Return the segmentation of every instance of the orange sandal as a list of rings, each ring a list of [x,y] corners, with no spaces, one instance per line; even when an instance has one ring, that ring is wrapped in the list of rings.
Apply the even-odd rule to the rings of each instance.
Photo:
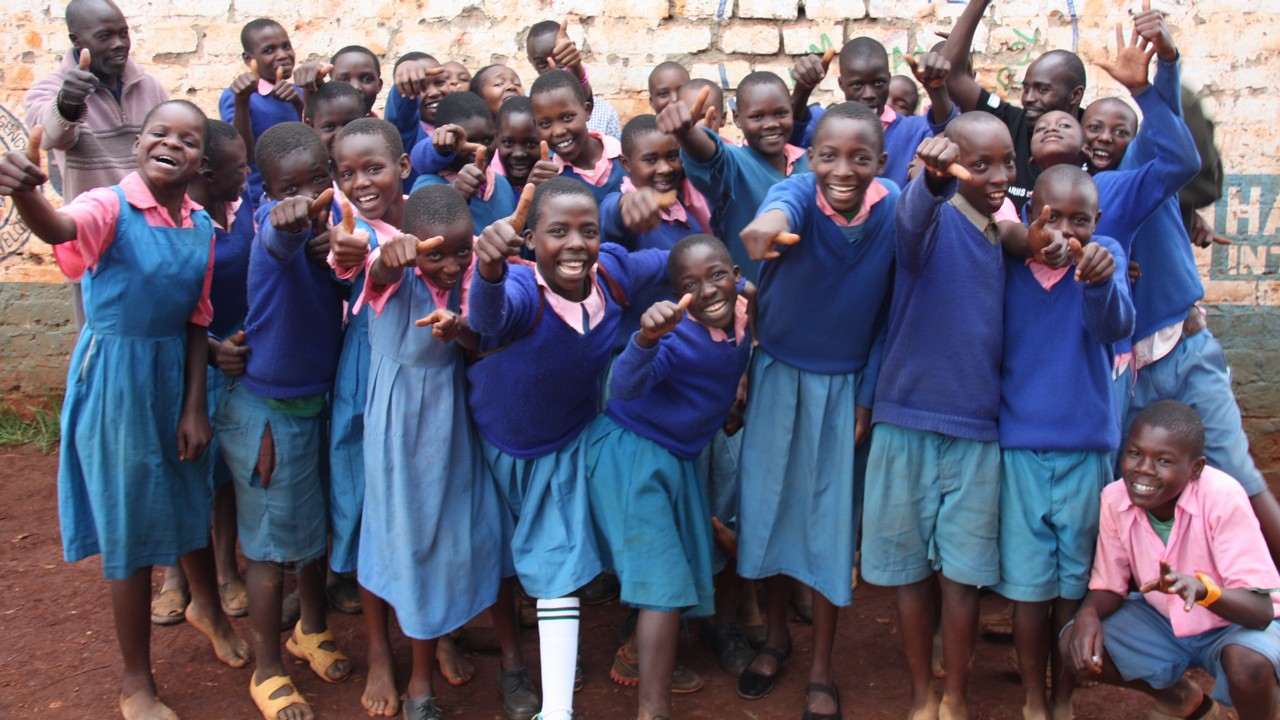
[[[276,720],[280,711],[294,704],[301,704],[309,707],[309,703],[299,692],[287,675],[280,675],[265,679],[261,684],[255,684],[251,676],[249,689],[251,697],[265,720]],[[291,686],[291,693],[272,700],[271,696],[285,686]]]
[[[286,648],[294,657],[308,662],[313,672],[323,680],[330,683],[344,682],[350,675],[350,670],[340,678],[335,679],[330,677],[327,672],[336,662],[348,660],[347,656],[338,650],[325,650],[320,646],[326,642],[336,642],[331,628],[319,633],[306,634],[302,629],[302,620],[295,625],[292,635],[286,642]]]

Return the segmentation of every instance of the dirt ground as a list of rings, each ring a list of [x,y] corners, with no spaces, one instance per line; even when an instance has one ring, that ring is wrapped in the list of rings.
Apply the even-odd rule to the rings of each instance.
[[[95,559],[71,565],[62,562],[56,511],[56,456],[45,456],[30,447],[0,452],[0,700],[0,718],[115,718],[120,664],[113,634],[107,589]],[[892,592],[864,585],[852,606],[842,613],[837,644],[837,675],[847,720],[904,718],[907,700],[907,679]],[[152,645],[155,674],[163,697],[184,720],[260,718],[246,691],[251,670],[231,670],[216,661],[202,636],[185,625],[154,629]],[[707,680],[702,692],[675,697],[675,715],[683,719],[795,720],[803,711],[804,670],[811,647],[810,627],[796,623],[792,628],[796,652],[771,695],[757,702],[738,699],[735,680],[722,672],[691,630],[680,650],[682,661]],[[626,611],[616,603],[584,609],[581,633],[585,686],[575,703],[582,720],[634,718],[635,691],[610,682],[608,670]],[[365,718],[359,700],[364,681],[365,657],[360,619],[333,613],[330,620],[341,646],[352,658],[356,671],[345,684],[327,685],[296,661],[289,672],[323,718]],[[979,646],[972,683],[973,718],[1020,718],[1021,693],[1009,664],[1009,643],[983,639]],[[455,689],[440,681],[437,692],[450,717],[484,720],[503,718],[496,683],[498,659],[495,653],[469,652],[479,674],[469,685]],[[1080,720],[1145,717],[1149,703],[1138,694],[1097,686],[1077,692],[1076,715]],[[399,636],[395,646],[401,683],[408,678],[409,642]],[[526,657],[537,678],[537,631],[529,630],[522,636]],[[241,634],[248,635],[247,618],[234,621]]]

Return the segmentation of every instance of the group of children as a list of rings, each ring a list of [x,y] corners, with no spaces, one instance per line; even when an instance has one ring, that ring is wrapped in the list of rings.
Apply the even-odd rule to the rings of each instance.
[[[47,179],[37,151],[0,160],[0,190],[83,288],[88,321],[73,352],[64,407],[59,504],[67,560],[102,554],[126,670],[120,709],[129,720],[176,717],[158,698],[150,670],[147,613],[151,565],[182,565],[191,597],[184,614],[233,668],[256,661],[249,692],[265,719],[308,720],[315,714],[287,675],[280,648],[284,573],[295,574],[300,612],[284,646],[327,682],[343,682],[354,669],[326,625],[326,593],[363,611],[369,657],[363,707],[373,717],[442,718],[434,666],[449,635],[488,608],[502,652],[498,686],[507,717],[569,720],[578,684],[579,590],[607,571],[638,617],[611,675],[639,688],[638,719],[671,718],[671,693],[698,689],[676,659],[681,620],[704,617],[704,636],[746,700],[768,695],[794,650],[787,625],[793,584],[812,589],[813,645],[802,706],[806,720],[843,717],[833,657],[839,607],[851,604],[857,577],[895,588],[911,685],[908,719],[964,718],[982,587],[1010,598],[1026,718],[1067,720],[1078,676],[1150,692],[1160,717],[1211,717],[1231,701],[1244,719],[1276,716],[1280,509],[1250,461],[1222,357],[1195,303],[1204,295],[1174,197],[1201,165],[1181,116],[1177,50],[1159,13],[1144,7],[1104,69],[1130,91],[1143,121],[1121,100],[1104,97],[1081,111],[1085,67],[1072,52],[1049,51],[1028,68],[1020,108],[983,91],[969,70],[969,45],[987,0],[971,0],[945,45],[910,62],[930,106],[916,116],[911,78],[891,78],[887,51],[870,36],[795,62],[792,87],[774,72],[751,72],[734,88],[732,115],[744,142],[727,142],[724,88],[665,61],[648,78],[652,113],[625,122],[594,92],[580,53],[560,23],[532,25],[525,47],[538,76],[527,97],[515,69],[491,64],[475,71],[414,51],[396,60],[383,120],[371,111],[383,87],[379,57],[359,45],[342,48],[325,63],[300,63],[280,23],[254,19],[240,33],[246,70],[222,93],[219,122],[183,100],[156,106],[135,143],[137,172],[54,211],[38,190]],[[542,682],[534,689],[517,633],[516,582],[536,604]],[[767,631],[753,652],[735,622],[743,579],[762,582]],[[389,638],[391,612],[413,647],[410,681],[398,688]],[[845,101],[824,109],[807,101],[834,59]],[[1211,695],[1182,676],[1193,665],[1218,678]],[[237,639],[225,615],[248,613],[252,642]],[[235,566],[236,539],[249,564],[243,582]],[[243,601],[229,602],[231,579],[245,588]]]

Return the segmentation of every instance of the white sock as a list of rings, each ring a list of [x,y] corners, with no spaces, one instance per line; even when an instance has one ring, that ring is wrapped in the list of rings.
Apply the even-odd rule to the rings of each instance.
[[[541,720],[572,720],[574,676],[576,667],[580,606],[579,599],[573,596],[549,600],[539,599],[536,604],[537,608],[542,684],[542,709],[540,713]]]

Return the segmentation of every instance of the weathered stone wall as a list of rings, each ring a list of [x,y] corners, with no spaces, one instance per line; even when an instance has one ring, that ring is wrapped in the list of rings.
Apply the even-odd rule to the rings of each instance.
[[[928,48],[953,25],[964,4],[945,0],[322,0],[282,4],[265,0],[204,0],[197,2],[118,0],[134,28],[134,58],[163,80],[173,96],[188,98],[213,113],[221,91],[240,70],[238,34],[242,24],[258,16],[273,16],[288,28],[300,59],[322,59],[343,44],[362,43],[385,59],[384,80],[390,81],[390,63],[401,53],[417,49],[460,61],[473,70],[493,61],[512,65],[529,84],[534,77],[522,50],[522,36],[535,21],[571,16],[570,33],[584,51],[596,91],[613,102],[623,117],[647,110],[644,94],[649,69],[666,58],[683,62],[695,76],[712,78],[731,88],[752,69],[786,72],[795,55],[841,45],[850,37],[866,34],[881,40],[891,51],[895,72],[904,72],[902,54]],[[1212,211],[1217,229],[1236,244],[1198,251],[1214,328],[1226,344],[1255,448],[1274,480],[1280,475],[1280,384],[1272,329],[1280,315],[1280,287],[1274,277],[1280,266],[1280,133],[1275,83],[1280,71],[1280,3],[1249,0],[1155,0],[1166,13],[1184,57],[1184,79],[1204,96],[1208,112],[1218,120],[1218,138],[1229,177],[1227,195]],[[59,282],[46,249],[13,220],[9,204],[0,202],[0,392],[32,392],[61,383],[70,336],[64,286],[26,284]],[[974,43],[980,82],[1000,94],[1016,97],[1024,67],[1043,49],[1076,48],[1087,61],[1102,58],[1114,41],[1114,28],[1140,3],[1105,0],[1003,0],[992,5]],[[35,79],[52,70],[68,46],[60,1],[6,0],[0,36],[0,147],[23,147],[21,96]],[[1091,64],[1087,100],[1121,91]],[[814,98],[825,103],[836,98],[834,72]]]

